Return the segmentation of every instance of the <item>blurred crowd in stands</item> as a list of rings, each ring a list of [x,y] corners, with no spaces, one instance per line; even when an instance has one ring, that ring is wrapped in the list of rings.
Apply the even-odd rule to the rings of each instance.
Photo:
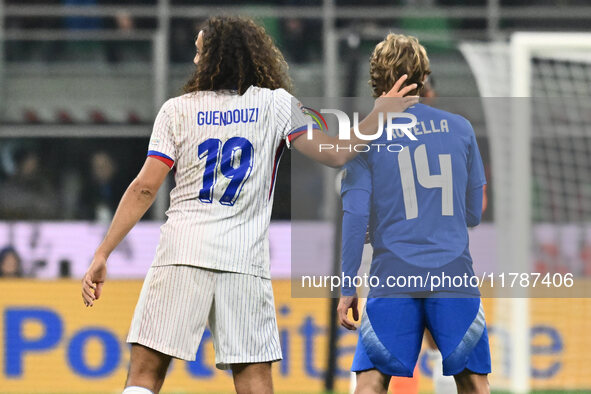
[[[125,190],[141,168],[146,156],[147,138],[119,138],[55,139],[45,138],[32,140],[16,139],[0,139],[0,220],[85,220],[105,223],[109,223]],[[281,167],[276,186],[276,203],[273,219],[290,219],[290,173],[289,159],[285,159]],[[151,210],[143,219],[150,219],[157,217]],[[171,175],[170,189],[175,185]]]
[[[105,60],[109,62],[116,62],[128,60],[135,60],[140,61],[149,59],[149,43],[111,41],[107,42],[95,41],[71,41],[11,40],[6,43],[6,60],[18,62],[29,61],[84,61],[88,62]],[[31,31],[36,30],[61,30],[67,32],[102,30],[117,30],[123,34],[138,29],[154,28],[156,23],[152,20],[144,20],[140,18],[134,18],[123,8],[115,17],[105,18],[82,16],[52,17],[10,16],[6,18],[5,27],[8,30]],[[76,6],[121,5],[121,1],[113,0],[28,0],[26,5],[54,5]],[[153,1],[137,0],[125,0],[125,6],[153,4]],[[5,6],[12,6],[25,5],[19,0],[5,0]]]
[[[0,220],[80,220],[109,221],[122,194],[141,166],[145,157],[147,142],[146,138],[105,138],[63,139],[39,138],[32,140],[0,139]],[[138,41],[131,38],[133,32],[153,32],[159,24],[156,17],[137,16],[125,8],[135,6],[155,6],[159,0],[4,0],[5,9],[22,6],[70,6],[83,7],[110,6],[121,10],[109,17],[83,16],[50,16],[10,15],[5,18],[4,29],[15,34],[4,45],[4,59],[11,63],[73,63],[78,62],[108,64],[152,61],[152,50],[150,41]],[[317,62],[322,60],[322,19],[286,18],[258,18],[275,40],[290,64]],[[310,178],[306,179],[309,194],[295,200],[298,209],[292,209],[290,188],[291,180],[290,157],[288,152],[283,159],[276,187],[273,219],[291,219],[291,212],[297,212],[298,219],[310,219],[319,217],[323,178],[319,169],[311,168],[317,174],[310,188]],[[364,19],[362,23],[385,27],[394,27],[409,31],[428,30],[441,37],[439,44],[429,41],[425,43],[430,54],[442,50],[456,50],[450,32],[461,28],[486,29],[486,19],[449,19],[444,15],[437,18],[402,17],[395,21],[373,21]],[[194,39],[202,22],[193,18],[173,18],[170,25],[169,60],[173,63],[191,64],[194,54]],[[355,0],[335,0],[336,6],[395,6],[420,7],[443,6],[486,6],[488,0],[369,0],[362,3]],[[208,0],[198,3],[193,0],[170,0],[170,5],[189,6],[317,6],[322,5],[322,0],[258,0],[239,3],[233,0]],[[18,33],[58,31],[74,34],[78,32],[90,33],[89,40],[47,40],[18,37]],[[500,0],[501,6],[552,5],[551,0]],[[122,40],[93,39],[93,31],[115,32]],[[364,62],[376,42],[365,40],[359,52]],[[561,6],[585,5],[588,0],[561,0]],[[337,28],[355,27],[358,20],[337,21]],[[36,118],[25,116],[25,123],[44,123]],[[565,20],[573,29],[581,21]],[[101,118],[93,123],[110,123]],[[298,179],[294,179],[294,188],[299,189]],[[72,123],[66,115],[65,120],[59,123]],[[367,78],[361,74],[351,79]],[[355,92],[348,95],[354,96],[361,93]]]
[[[63,40],[47,41],[30,39],[16,40],[9,40],[6,44],[5,60],[11,62],[87,62],[102,61],[110,63],[131,62],[150,62],[152,54],[150,41],[132,39],[130,33],[135,32],[150,32],[156,29],[158,22],[155,17],[135,17],[124,7],[157,5],[158,0],[45,0],[28,0],[25,5],[58,5],[90,7],[95,6],[117,6],[122,8],[114,16],[108,17],[80,16],[54,17],[8,16],[5,21],[5,28],[10,31],[60,30],[66,33],[100,31],[116,32],[121,39],[102,39],[98,38],[91,40]],[[280,21],[274,18],[262,18],[261,22],[284,50],[288,60],[295,63],[309,61],[314,51],[319,49],[317,43],[321,34],[321,23],[317,20],[307,20],[292,18]],[[170,29],[170,60],[175,63],[190,62],[194,55],[194,39],[203,20],[179,18],[171,20]],[[244,7],[262,5],[321,5],[321,0],[282,0],[280,1],[250,1]],[[208,4],[199,3],[198,5],[218,5],[237,6],[236,2],[229,0],[219,0]],[[196,5],[195,2],[183,0],[171,0],[170,5]],[[20,0],[5,0],[6,6],[16,6],[25,4]],[[130,39],[125,40],[127,33]]]
[[[16,250],[12,246],[8,246],[0,249],[0,278],[12,278],[23,277],[24,275],[21,262],[21,259]]]
[[[0,150],[0,220],[89,220],[103,222],[109,222],[125,189],[142,165],[145,146],[145,140],[121,139],[111,140],[111,146],[107,151],[105,142],[91,141],[84,142],[73,140],[42,140],[36,139],[32,141],[3,141]]]
[[[111,6],[117,10],[109,17],[83,16],[52,16],[10,15],[5,18],[5,30],[25,32],[29,31],[60,30],[67,33],[105,31],[116,34],[119,39],[94,37],[84,40],[67,40],[11,39],[6,42],[5,59],[10,62],[103,62],[113,64],[124,62],[149,62],[153,58],[150,40],[132,38],[132,32],[153,32],[159,24],[155,16],[137,16],[125,8],[136,6],[156,6],[159,0],[4,0],[6,6],[33,5],[71,6],[82,7]],[[322,19],[287,18],[258,18],[273,37],[290,63],[303,63],[321,59]],[[449,50],[454,29],[487,30],[487,18],[448,18],[444,15],[426,17],[406,16],[401,12],[401,17],[394,20],[337,20],[337,28],[359,27],[360,24],[386,28],[394,27],[412,31],[427,31],[440,36],[442,40],[434,46]],[[202,21],[194,18],[172,18],[170,25],[170,61],[174,63],[190,62],[194,54],[193,42]],[[336,6],[360,6],[360,16],[364,7],[378,6],[408,7],[467,6],[485,8],[489,0],[368,0],[361,3],[356,0],[335,0]],[[170,6],[235,6],[245,8],[271,6],[322,6],[323,0],[251,0],[241,3],[231,0],[210,0],[197,2],[190,0],[169,0]],[[502,22],[502,28],[511,28],[517,25],[535,29],[546,28],[546,20],[526,18],[522,20],[510,19]],[[550,0],[501,0],[499,5],[503,7],[538,6],[553,6],[558,2]],[[564,22],[567,29],[585,28],[589,21],[581,15],[581,20],[552,21],[556,28]],[[588,5],[588,0],[561,0],[558,5],[562,7]]]

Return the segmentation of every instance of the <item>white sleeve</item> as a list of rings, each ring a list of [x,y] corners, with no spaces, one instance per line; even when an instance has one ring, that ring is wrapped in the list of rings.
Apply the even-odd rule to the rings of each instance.
[[[293,140],[306,133],[308,128],[309,123],[313,129],[321,129],[307,113],[305,107],[303,107],[300,101],[283,89],[278,89],[273,91],[274,111],[276,131],[285,142],[289,149]]]
[[[172,168],[177,159],[176,154],[176,147],[174,141],[174,108],[170,99],[161,108],[155,120],[152,134],[150,139],[147,156],[160,160]]]

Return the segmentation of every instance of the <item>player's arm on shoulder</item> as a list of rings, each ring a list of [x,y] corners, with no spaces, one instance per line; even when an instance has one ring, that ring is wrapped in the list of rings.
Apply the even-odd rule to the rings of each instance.
[[[286,141],[288,148],[293,147],[306,156],[323,164],[333,167],[340,167],[345,164],[344,160],[336,155],[334,150],[322,149],[336,143],[338,139],[321,132],[308,113],[308,109],[292,95],[283,89],[278,89],[273,92],[273,103],[276,122],[276,127],[281,139]],[[308,126],[315,130],[308,136]]]
[[[330,136],[321,131],[317,131],[313,133],[311,138],[301,136],[292,141],[292,146],[301,153],[313,160],[325,165],[335,168],[340,168],[356,155],[345,151],[337,151],[336,147],[341,141],[336,137]]]
[[[305,155],[314,160],[331,167],[341,167],[358,155],[353,147],[362,144],[367,144],[368,140],[360,139],[352,128],[350,131],[351,139],[347,140],[341,140],[335,136],[330,136],[318,129],[313,132],[311,136],[303,135],[308,133],[301,133],[295,138],[290,140],[293,147]],[[379,125],[379,113],[402,112],[419,101],[417,96],[406,96],[408,93],[416,88],[416,84],[412,84],[403,86],[408,76],[404,75],[397,81],[389,92],[385,93],[379,98],[375,102],[372,112],[359,123],[358,128],[361,133],[367,135],[374,135]]]

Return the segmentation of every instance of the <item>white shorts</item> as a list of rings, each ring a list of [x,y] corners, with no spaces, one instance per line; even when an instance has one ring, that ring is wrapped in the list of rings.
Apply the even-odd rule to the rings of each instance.
[[[207,322],[212,334],[217,369],[229,369],[231,364],[269,362],[281,360],[282,356],[279,339],[271,280],[251,275],[206,269],[193,266],[177,265],[151,267],[144,282],[133,318],[127,342],[140,344],[170,356],[190,361],[194,361]]]

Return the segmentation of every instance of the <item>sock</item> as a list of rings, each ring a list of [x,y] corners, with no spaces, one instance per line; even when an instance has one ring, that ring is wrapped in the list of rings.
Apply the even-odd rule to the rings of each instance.
[[[432,377],[434,386],[434,390],[435,394],[456,394],[457,390],[455,382],[453,376],[447,376],[443,375],[442,360],[441,353],[437,350],[429,350],[428,355],[432,368],[433,372]]]
[[[153,394],[152,391],[148,390],[148,389],[137,386],[130,386],[125,388],[122,394]]]

